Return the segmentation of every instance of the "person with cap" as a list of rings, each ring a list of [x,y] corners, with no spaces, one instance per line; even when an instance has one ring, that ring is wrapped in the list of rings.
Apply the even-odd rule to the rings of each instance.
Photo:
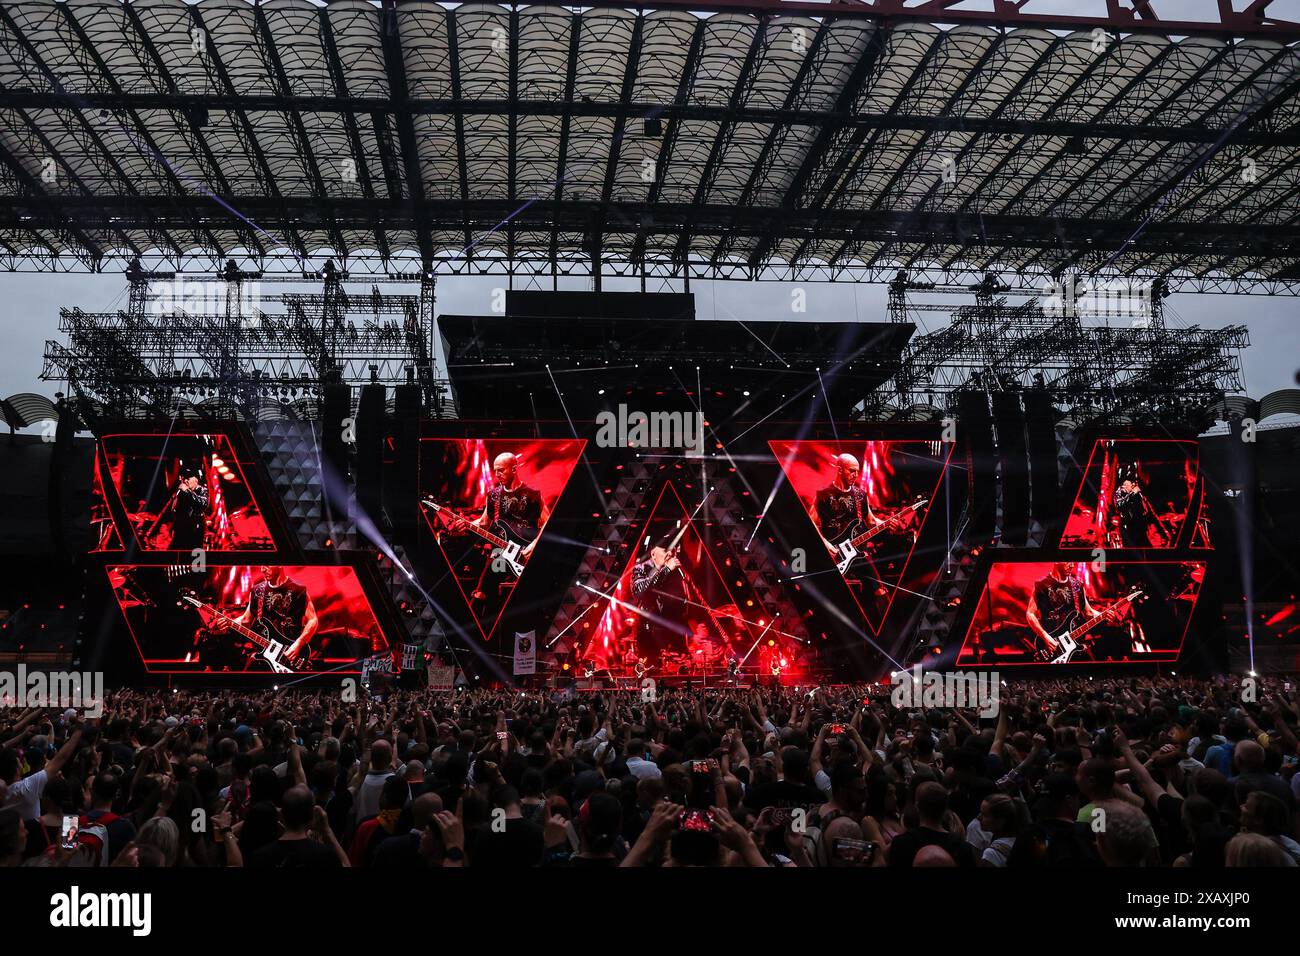
[[[1117,523],[1121,546],[1127,548],[1168,547],[1168,539],[1158,516],[1142,489],[1137,465],[1132,464],[1120,468],[1118,476],[1118,485],[1113,496],[1112,520]]]
[[[578,868],[618,867],[620,855],[619,850],[625,848],[622,842],[622,807],[617,798],[598,790],[581,802],[576,820],[576,828],[579,850],[565,859],[552,856],[547,861],[553,865],[565,865]]]
[[[686,616],[688,595],[686,578],[676,548],[668,549],[672,542],[666,540],[656,543],[632,569],[631,588],[634,602],[639,614],[636,643],[637,653],[653,667],[660,665],[664,652],[685,653],[689,644],[690,625]]]
[[[171,531],[169,550],[188,551],[203,547],[205,538],[205,523],[210,504],[207,489],[204,484],[200,471],[191,467],[182,467],[174,496],[170,504],[170,514],[168,520]]]

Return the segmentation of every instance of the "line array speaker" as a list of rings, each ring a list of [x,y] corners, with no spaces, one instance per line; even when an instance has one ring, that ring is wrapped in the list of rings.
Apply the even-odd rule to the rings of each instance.
[[[1025,431],[1025,416],[1019,391],[1000,391],[993,395],[993,414],[996,431],[1001,480],[1002,524],[1002,543],[1014,546],[1024,546],[1028,535],[1030,480]]]
[[[987,395],[982,391],[970,390],[961,392],[958,397],[958,411],[960,418],[960,432],[964,442],[969,465],[968,469],[970,497],[970,533],[977,537],[992,537],[996,520],[996,462],[991,419]]]
[[[364,513],[378,526],[382,526],[383,488],[383,453],[386,434],[386,408],[387,389],[382,384],[368,384],[361,387],[359,396],[355,430],[356,440],[355,470],[357,503]]]
[[[1064,521],[1060,493],[1057,440],[1055,430],[1055,413],[1049,391],[1034,389],[1024,392],[1024,401],[1031,483],[1031,515],[1047,529],[1046,543],[1054,543],[1056,530],[1063,527]]]

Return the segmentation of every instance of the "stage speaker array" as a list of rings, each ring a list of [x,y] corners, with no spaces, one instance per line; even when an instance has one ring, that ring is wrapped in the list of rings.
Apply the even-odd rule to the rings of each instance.
[[[420,386],[409,384],[395,387],[394,415],[390,430],[391,448],[385,449],[386,471],[383,490],[384,509],[399,536],[415,533],[419,519],[417,499],[418,488],[420,420],[422,412],[422,391]]]
[[[383,455],[386,430],[386,387],[380,384],[368,384],[361,387],[355,424],[356,450],[355,463],[356,497],[358,506],[377,526],[382,525],[383,491]]]
[[[1030,498],[1030,480],[1025,431],[1025,414],[1021,404],[1021,394],[1015,391],[1000,391],[993,394],[993,415],[996,428],[998,455],[1001,477],[1002,513],[1002,544],[1022,547],[1027,541]]]
[[[1062,521],[1055,427],[1055,413],[1049,392],[1038,388],[1024,392],[1024,402],[1031,481],[1031,515],[1048,531],[1047,542],[1054,539],[1053,530],[1062,526]]]
[[[330,384],[323,387],[321,407],[321,444],[324,457],[334,468],[339,475],[344,476],[348,475],[348,449],[344,439],[345,421],[351,417],[351,387],[345,384]]]
[[[965,446],[968,463],[970,498],[970,533],[976,537],[993,537],[996,521],[996,460],[991,419],[987,395],[982,391],[969,390],[961,392],[958,397],[959,435]]]

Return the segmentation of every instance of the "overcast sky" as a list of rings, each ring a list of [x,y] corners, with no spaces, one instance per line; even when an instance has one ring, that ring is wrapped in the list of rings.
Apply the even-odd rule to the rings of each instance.
[[[0,323],[0,396],[32,391],[51,397],[58,385],[39,381],[45,339],[60,338],[57,327],[59,307],[80,307],[88,311],[112,311],[126,307],[126,282],[120,273],[99,275],[0,273],[0,296],[8,319]],[[1165,302],[1170,326],[1243,324],[1249,329],[1252,345],[1243,355],[1246,391],[1253,399],[1280,388],[1295,386],[1300,362],[1300,299],[1258,295],[1176,294]],[[751,321],[806,319],[828,321],[886,321],[884,286],[820,283],[801,284],[807,295],[807,314],[791,313],[791,284],[770,282],[693,282],[698,318]],[[504,277],[445,278],[439,281],[437,312],[452,314],[488,314],[491,310],[492,290],[504,285]],[[920,319],[939,325],[940,315],[921,312]],[[385,291],[416,291],[415,287],[387,285]],[[589,281],[573,280],[568,288],[590,288]],[[263,292],[282,291],[285,285],[263,285]],[[619,288],[621,284],[606,279],[605,288]]]

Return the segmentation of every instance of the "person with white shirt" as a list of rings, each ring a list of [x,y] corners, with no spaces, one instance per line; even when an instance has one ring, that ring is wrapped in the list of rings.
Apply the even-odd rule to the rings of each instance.
[[[629,742],[626,763],[629,773],[638,780],[662,777],[662,772],[656,764],[647,758],[645,741],[639,739],[633,739]]]
[[[373,742],[369,751],[369,767],[365,775],[353,786],[355,819],[358,823],[376,815],[379,811],[379,798],[386,780],[394,774],[392,746],[387,740],[380,739]]]
[[[76,751],[82,736],[81,728],[77,728],[55,755],[41,766],[19,779],[19,757],[16,750],[10,749],[0,751],[0,779],[9,787],[5,805],[18,809],[24,821],[35,820],[41,816],[40,802],[48,780],[57,777],[66,763]]]
[[[1015,842],[1015,836],[1020,828],[1020,813],[1015,801],[1004,793],[994,793],[983,800],[977,817],[971,820],[967,828],[967,841],[979,855],[979,866],[1005,867]]]

